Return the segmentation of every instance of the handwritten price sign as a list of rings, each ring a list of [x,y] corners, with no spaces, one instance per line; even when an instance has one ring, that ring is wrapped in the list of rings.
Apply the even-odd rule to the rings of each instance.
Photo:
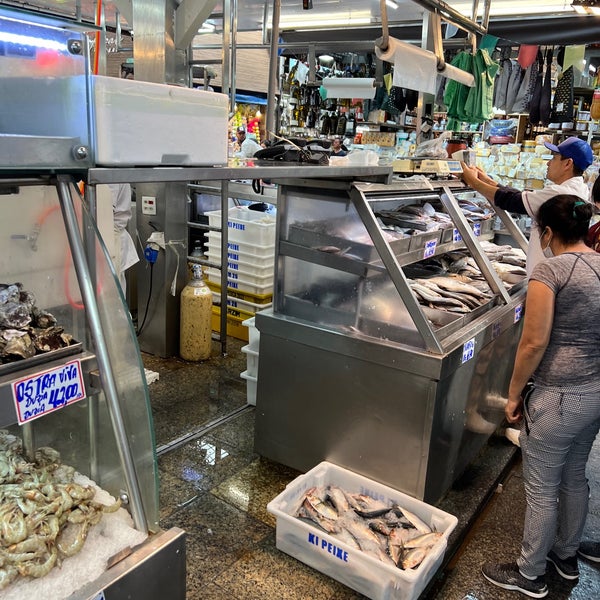
[[[11,385],[19,424],[25,423],[80,400],[86,396],[82,375],[80,361],[75,360],[58,367],[38,373],[32,376],[18,380]]]

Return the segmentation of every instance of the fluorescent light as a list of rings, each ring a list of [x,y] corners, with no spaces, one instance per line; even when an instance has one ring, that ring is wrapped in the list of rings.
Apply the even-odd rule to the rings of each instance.
[[[593,15],[600,16],[600,4],[599,0],[573,0],[571,6],[578,14],[585,15]]]
[[[351,19],[328,19],[306,20],[284,20],[280,22],[279,28],[282,29],[322,29],[326,27],[348,27],[371,24],[371,18],[353,18]],[[271,25],[268,26],[270,29]]]
[[[373,22],[369,11],[352,11],[354,12],[340,15],[340,13],[332,12],[317,14],[313,14],[309,17],[305,15],[299,16],[281,17],[279,25],[280,30],[291,29],[323,29],[329,27],[348,27],[369,25]],[[272,28],[272,20],[267,23],[268,29]]]
[[[393,0],[386,0],[386,5],[395,10],[399,8],[398,3]]]

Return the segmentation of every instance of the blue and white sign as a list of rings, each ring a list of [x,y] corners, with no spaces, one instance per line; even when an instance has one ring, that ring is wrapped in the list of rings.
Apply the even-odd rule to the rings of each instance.
[[[454,228],[453,231],[453,242],[461,242],[463,238],[462,237],[458,229]]]
[[[75,360],[58,367],[35,374],[12,383],[12,390],[19,424],[23,424],[87,397],[82,375],[81,364],[79,360]]]
[[[524,305],[520,304],[515,307],[514,312],[514,323],[517,323],[522,318],[523,314],[523,306]]]
[[[478,222],[473,224],[473,231],[475,236],[477,236],[477,237],[481,235],[481,223]]]
[[[473,339],[467,341],[463,346],[463,351],[461,363],[463,364],[468,361],[472,359],[474,355],[475,343],[475,338],[471,338]]]
[[[423,258],[428,258],[435,255],[435,253],[437,245],[437,240],[433,239],[434,240],[429,240],[426,242],[424,251]]]

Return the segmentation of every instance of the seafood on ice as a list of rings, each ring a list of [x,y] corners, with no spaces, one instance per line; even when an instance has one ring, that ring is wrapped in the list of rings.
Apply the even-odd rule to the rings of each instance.
[[[0,364],[33,357],[37,354],[44,353],[71,345],[73,341],[72,336],[64,332],[63,328],[57,325],[55,317],[47,311],[40,309],[36,306],[36,299],[33,293],[24,289],[21,283],[6,284],[0,282]]]
[[[33,463],[23,457],[21,440],[4,430],[0,430],[0,590],[19,578],[40,578],[47,574],[65,558],[75,555],[82,549],[90,528],[99,523],[104,513],[119,510],[120,500],[109,506],[95,501],[96,489],[92,486],[83,486],[74,481],[75,469],[61,463],[59,452],[49,447],[37,448]]]
[[[389,505],[366,495],[348,492],[339,487],[330,485],[325,487],[313,487],[306,491],[301,500],[301,504],[294,516],[307,521],[351,548],[356,549],[386,564],[405,570],[417,568],[436,545],[444,542],[442,533],[435,532],[420,518],[408,510],[397,505]]]

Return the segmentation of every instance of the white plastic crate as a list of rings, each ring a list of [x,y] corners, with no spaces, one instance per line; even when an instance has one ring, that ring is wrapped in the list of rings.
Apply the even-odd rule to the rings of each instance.
[[[234,290],[238,290],[257,295],[267,295],[273,293],[273,276],[261,278],[248,276],[241,277],[239,273],[231,273],[227,271],[227,287]],[[221,279],[221,274],[219,270],[208,268],[207,273],[209,281],[220,285]]]
[[[253,317],[242,322],[242,325],[248,327],[248,340],[249,342],[248,347],[258,352],[259,348],[260,337],[260,333],[255,325],[255,321],[254,317]]]
[[[169,165],[186,166],[227,164],[227,152],[228,96],[223,94],[164,84],[100,76],[93,76],[93,89],[97,137],[96,146],[96,162],[101,165],[136,166]],[[198,143],[198,139],[210,139],[211,143]]]
[[[227,296],[227,304],[228,308],[232,308],[248,314],[254,314],[259,311],[268,308],[272,307],[272,302],[261,304],[255,303],[235,297]],[[220,304],[221,300],[220,292],[213,292],[213,304]]]
[[[230,258],[239,259],[241,254],[259,258],[269,258],[274,261],[275,249],[275,242],[264,245],[248,243],[243,241],[232,241],[228,238],[228,255]],[[209,231],[205,236],[209,250],[220,255],[221,251],[221,232]]]
[[[276,544],[277,548],[373,600],[416,600],[440,567],[447,547],[448,537],[457,525],[457,517],[368,478],[328,462],[323,462],[292,481],[285,490],[267,505],[267,511],[276,516]],[[297,511],[307,490],[312,486],[337,486],[348,492],[365,494],[391,505],[396,504],[411,511],[432,528],[443,535],[417,568],[409,570],[395,568],[343,543],[315,526],[293,516]]]
[[[275,243],[275,217],[262,212],[251,210],[243,206],[237,206],[229,209],[228,214],[228,241],[238,241],[258,245],[267,245]],[[221,227],[221,210],[211,211],[205,213],[209,220],[209,226]]]
[[[250,376],[257,377],[258,373],[259,354],[258,350],[255,350],[250,347],[250,344],[249,344],[241,348],[241,351],[246,354],[247,364],[247,368],[245,372]]]
[[[246,380],[247,384],[247,403],[251,405],[256,406],[257,382],[257,378],[249,374],[248,371],[245,371],[240,374],[240,377]]]
[[[269,276],[273,277],[274,273],[274,261],[267,259],[258,259],[256,263],[237,260],[234,260],[228,257],[227,264],[227,270],[234,272],[239,272],[245,277],[250,276],[265,277]],[[220,254],[215,254],[209,249],[207,255],[209,260],[219,264],[220,261]]]

